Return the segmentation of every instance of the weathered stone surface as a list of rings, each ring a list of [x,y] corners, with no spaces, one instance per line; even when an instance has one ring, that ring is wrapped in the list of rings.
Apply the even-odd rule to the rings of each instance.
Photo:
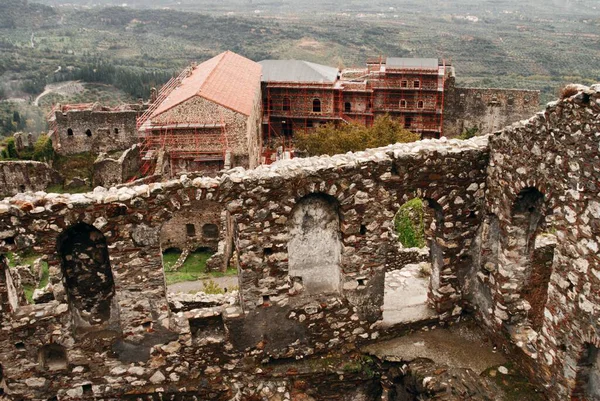
[[[190,394],[206,399],[230,400],[237,394],[283,394],[277,388],[292,389],[284,377],[296,373],[271,371],[270,359],[318,359],[322,356],[349,351],[360,344],[383,335],[373,324],[381,317],[385,270],[398,268],[405,259],[421,257],[401,255],[393,234],[393,217],[401,204],[417,196],[425,199],[435,215],[430,225],[432,274],[429,296],[442,322],[457,320],[461,310],[472,311],[500,344],[548,390],[547,398],[557,401],[590,391],[599,341],[598,223],[596,217],[600,176],[598,145],[600,94],[584,88],[579,94],[550,105],[546,112],[494,135],[465,141],[443,140],[394,145],[352,154],[285,161],[251,170],[233,169],[215,178],[190,176],[162,183],[125,186],[76,195],[36,193],[20,194],[0,202],[0,253],[32,249],[47,256],[55,301],[27,306],[4,259],[0,257],[0,293],[1,311],[0,362],[9,393],[18,398],[117,398],[161,391]],[[219,228],[233,249],[241,287],[235,304],[226,299],[207,305],[202,297],[196,304],[167,299],[158,232],[176,213],[194,213],[196,201],[215,201],[223,208]],[[339,291],[309,291],[303,276],[294,274],[290,246],[294,236],[308,234],[310,216],[326,217],[315,225],[339,240]],[[293,217],[308,198],[316,196],[329,198],[338,212],[339,232],[326,207],[315,202],[312,212]],[[455,388],[443,380],[421,390],[475,393],[468,374]],[[53,344],[55,364],[40,363],[40,349]],[[43,384],[35,378],[45,377],[44,366],[59,366]],[[71,372],[80,365],[84,371]]]

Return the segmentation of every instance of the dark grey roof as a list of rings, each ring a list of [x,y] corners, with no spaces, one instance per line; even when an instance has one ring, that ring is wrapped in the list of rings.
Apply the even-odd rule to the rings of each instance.
[[[406,58],[388,57],[386,61],[386,66],[390,68],[429,68],[438,68],[439,63],[438,59],[434,58]]]
[[[333,83],[338,79],[339,70],[336,68],[299,60],[263,60],[258,63],[262,65],[262,82],[288,82],[321,83]]]

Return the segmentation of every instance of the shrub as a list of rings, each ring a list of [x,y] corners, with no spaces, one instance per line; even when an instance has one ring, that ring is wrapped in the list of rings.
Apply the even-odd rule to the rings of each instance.
[[[318,127],[314,133],[304,132],[296,135],[296,149],[307,151],[310,156],[329,154],[330,155],[357,151],[384,146],[395,143],[400,143],[413,142],[421,138],[419,135],[406,130],[399,122],[386,115],[376,119],[372,127],[368,127],[357,124],[348,124],[337,128],[330,124]]]
[[[37,140],[34,145],[33,155],[33,159],[37,161],[41,161],[48,162],[54,158],[54,151],[50,137],[45,134],[41,134]]]
[[[415,198],[402,205],[395,217],[394,222],[395,227],[398,238],[404,247],[409,248],[416,247],[420,248],[426,245],[424,229],[424,208],[423,201],[419,198]]]

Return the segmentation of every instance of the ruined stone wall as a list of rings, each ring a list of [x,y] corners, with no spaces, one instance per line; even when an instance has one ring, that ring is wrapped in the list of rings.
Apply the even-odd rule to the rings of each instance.
[[[475,270],[472,274],[474,296],[480,317],[488,324],[493,332],[501,332],[521,350],[519,361],[530,370],[532,377],[543,382],[550,400],[593,399],[600,390],[594,378],[600,367],[593,357],[600,344],[600,275],[599,264],[600,204],[598,198],[598,184],[600,177],[598,138],[600,134],[600,85],[583,89],[575,96],[550,104],[545,111],[526,121],[505,129],[490,139],[490,162],[486,196],[486,222],[482,228],[476,245]]]
[[[0,198],[8,196],[12,196],[20,192],[31,191],[42,191],[55,184],[61,184],[63,180],[57,172],[49,167],[46,163],[31,161],[2,161],[0,164]]]
[[[93,186],[111,186],[124,183],[138,175],[140,170],[140,151],[137,144],[124,152],[118,159],[110,158],[105,154],[101,154],[94,163],[93,170]]]
[[[391,232],[394,216],[401,203],[418,196],[437,201],[444,213],[444,223],[436,239],[443,258],[431,297],[443,320],[460,315],[462,302],[457,273],[463,266],[462,252],[469,245],[480,222],[487,158],[487,138],[479,138],[466,142],[429,141],[399,145],[348,155],[294,160],[252,170],[234,169],[217,178],[187,178],[161,183],[97,190],[89,194],[63,195],[52,194],[22,195],[0,204],[0,253],[28,249],[48,257],[54,302],[23,307],[0,323],[7,336],[0,337],[0,358],[10,395],[47,399],[57,394],[63,399],[101,397],[118,398],[131,392],[139,394],[161,391],[191,391],[211,399],[233,399],[237,377],[247,377],[247,363],[273,358],[290,358],[330,352],[379,337],[379,329],[373,324],[381,314],[384,275],[389,254],[397,247]],[[167,302],[161,256],[160,230],[179,214],[197,212],[196,202],[215,201],[227,209],[233,233],[240,284],[239,304],[182,312],[171,312]],[[340,273],[338,291],[313,292],[302,273],[291,276],[290,251],[292,233],[302,229],[293,213],[311,197],[325,197],[339,214],[339,251],[335,259]],[[101,288],[91,286],[98,280],[92,269],[100,269],[105,279]],[[81,298],[87,285],[95,289],[91,301]],[[76,270],[83,272],[77,283],[69,279]],[[325,231],[334,236],[336,224],[328,224]],[[322,205],[314,204],[305,211],[319,212]],[[208,380],[197,380],[199,374]]]
[[[192,251],[202,247],[217,251],[219,241],[223,239],[224,233],[221,227],[221,213],[223,208],[219,203],[212,201],[195,201],[189,211],[174,214],[173,217],[162,226],[160,234],[160,242],[163,251],[169,248],[176,248],[181,250],[188,249]]]
[[[56,134],[52,137],[53,146],[56,152],[61,155],[70,155],[85,152],[109,152],[127,149],[138,142],[136,127],[136,119],[138,115],[138,110],[108,111],[92,109],[86,110],[54,111],[57,125]]]
[[[463,88],[455,86],[455,80],[452,76],[446,82],[444,105],[444,135],[451,138],[458,136],[468,129],[477,128],[479,135],[490,134],[511,124],[530,117],[540,110],[539,103],[539,91],[511,89]]]

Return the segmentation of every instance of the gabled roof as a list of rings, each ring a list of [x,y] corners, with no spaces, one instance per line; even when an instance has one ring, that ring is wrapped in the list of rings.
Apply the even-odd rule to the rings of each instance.
[[[388,57],[386,61],[386,67],[394,69],[395,68],[416,68],[437,69],[439,65],[438,59],[434,58],[406,58]]]
[[[150,118],[155,117],[195,96],[199,96],[245,115],[249,116],[252,112],[257,92],[260,88],[261,65],[255,62],[230,51],[227,51],[193,68],[191,74],[185,78],[181,82],[157,108],[152,114]]]
[[[258,63],[262,65],[263,71],[262,82],[292,82],[315,83],[334,83],[337,79],[340,71],[336,68],[299,60],[263,60]]]

